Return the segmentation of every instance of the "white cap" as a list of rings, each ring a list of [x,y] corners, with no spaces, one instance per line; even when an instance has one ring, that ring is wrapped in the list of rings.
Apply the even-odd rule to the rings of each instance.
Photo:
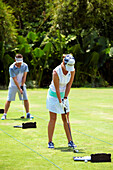
[[[64,59],[65,66],[67,71],[74,71],[74,67],[75,61],[74,57],[70,54],[67,54]]]
[[[19,58],[15,57],[16,63],[23,63],[23,58]]]

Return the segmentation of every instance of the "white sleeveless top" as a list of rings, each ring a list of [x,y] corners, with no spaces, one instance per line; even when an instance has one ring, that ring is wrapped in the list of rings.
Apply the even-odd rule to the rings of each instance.
[[[61,66],[61,64],[55,68],[54,71],[56,71],[59,78],[59,88],[60,92],[65,92],[66,86],[70,80],[71,76],[71,72],[68,72],[65,76],[63,73]],[[53,92],[57,92],[56,91],[53,80],[52,81],[49,87],[50,87],[50,88]]]

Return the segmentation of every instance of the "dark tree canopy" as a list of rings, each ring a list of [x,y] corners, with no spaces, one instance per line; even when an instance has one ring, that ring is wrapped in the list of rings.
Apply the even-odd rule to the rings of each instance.
[[[35,85],[38,87],[43,87],[48,86],[51,80],[52,69],[62,61],[61,57],[63,53],[72,53],[76,59],[76,74],[73,86],[104,86],[113,85],[112,71],[113,59],[113,4],[112,0],[44,0],[4,0],[0,0],[0,65],[1,63],[0,71],[1,85],[8,85],[8,68],[10,64],[14,61],[14,57],[16,53],[21,53],[24,57],[25,62],[29,65],[30,72],[28,75],[28,82],[29,87],[34,87]]]

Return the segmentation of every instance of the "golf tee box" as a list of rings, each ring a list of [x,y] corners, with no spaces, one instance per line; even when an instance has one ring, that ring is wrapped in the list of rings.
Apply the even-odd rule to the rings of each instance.
[[[111,154],[102,153],[99,153],[95,154],[91,154],[91,162],[111,162]]]
[[[0,109],[0,112],[1,114],[4,113],[4,109]]]
[[[86,162],[91,161],[93,163],[106,162],[111,162],[111,154],[101,153],[97,153],[95,154],[91,154],[91,156],[77,157],[73,157],[74,161],[85,161]]]
[[[36,128],[36,122],[28,122],[26,123],[22,123],[22,127],[23,129],[30,128]]]
[[[73,157],[74,161],[83,161],[88,160],[86,161],[91,161],[91,156],[85,156],[81,157]]]
[[[23,124],[21,125],[12,126],[15,128],[20,128],[24,129],[31,128],[38,128],[36,126],[36,122],[29,122],[25,123],[21,123]]]

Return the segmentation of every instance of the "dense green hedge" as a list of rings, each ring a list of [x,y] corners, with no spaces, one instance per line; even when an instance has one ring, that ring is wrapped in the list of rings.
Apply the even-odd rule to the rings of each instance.
[[[56,0],[52,1],[46,0],[38,0],[40,1],[32,0],[27,1],[23,0],[13,0],[15,1],[7,0],[0,1],[0,66],[0,85],[3,86],[5,85],[8,86],[9,79],[8,68],[10,64],[14,61],[14,57],[16,53],[21,53],[24,57],[24,61],[28,64],[30,71],[27,78],[27,85],[30,87],[46,87],[50,84],[52,73],[53,68],[60,64],[62,60],[62,53],[72,53],[77,61],[75,66],[76,70],[75,80],[74,78],[73,86],[77,87],[84,86],[104,86],[113,85],[112,71],[113,61],[113,7],[112,0],[105,0],[107,1],[99,0]]]

